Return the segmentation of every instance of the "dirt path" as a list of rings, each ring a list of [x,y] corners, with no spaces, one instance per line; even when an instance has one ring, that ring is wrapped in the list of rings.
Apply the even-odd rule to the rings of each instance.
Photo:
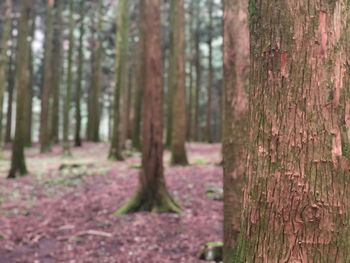
[[[199,262],[198,255],[202,245],[209,241],[218,241],[222,239],[222,202],[209,199],[206,193],[207,188],[222,188],[222,168],[216,165],[220,160],[220,145],[210,145],[192,144],[188,146],[191,167],[166,167],[166,177],[168,186],[183,208],[181,215],[141,213],[118,217],[113,215],[114,211],[133,194],[137,186],[140,158],[137,154],[130,153],[131,157],[124,162],[113,162],[106,160],[108,148],[107,144],[85,144],[84,148],[74,150],[72,160],[61,159],[59,148],[55,148],[52,154],[43,156],[37,153],[37,149],[28,150],[28,166],[32,175],[16,180],[5,180],[9,164],[9,152],[5,151],[5,160],[0,162],[0,263],[53,263],[57,262],[78,263],[111,263],[116,262],[120,263]],[[165,164],[169,159],[168,152],[165,156]]]

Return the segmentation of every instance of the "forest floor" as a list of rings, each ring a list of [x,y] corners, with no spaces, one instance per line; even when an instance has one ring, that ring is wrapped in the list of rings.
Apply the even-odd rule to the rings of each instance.
[[[37,146],[26,151],[27,163],[30,175],[14,180],[5,179],[9,168],[10,151],[6,149],[0,162],[0,263],[54,263],[58,262],[77,263],[133,263],[202,262],[197,258],[205,242],[222,240],[223,206],[219,196],[222,188],[222,167],[217,165],[221,160],[220,145],[190,144],[187,147],[191,165],[186,167],[172,167],[168,165],[170,157],[169,153],[165,153],[165,174],[168,187],[183,209],[182,214],[166,214],[140,213],[123,216],[115,216],[113,212],[131,197],[137,188],[140,165],[140,154],[131,152],[124,162],[107,161],[108,145],[103,143],[97,144],[85,143],[83,148],[74,148],[70,159],[62,159],[60,147],[55,147],[51,153],[43,155],[38,153]]]

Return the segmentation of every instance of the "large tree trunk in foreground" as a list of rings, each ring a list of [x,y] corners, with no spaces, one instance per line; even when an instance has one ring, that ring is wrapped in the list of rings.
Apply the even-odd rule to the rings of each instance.
[[[74,29],[73,6],[73,0],[69,0],[69,46],[68,50],[67,71],[67,75],[66,92],[64,101],[63,122],[63,149],[64,155],[70,155],[71,153],[70,149],[69,134],[70,115],[71,101],[71,91],[73,83],[73,59],[74,37]]]
[[[186,136],[186,114],[185,91],[185,37],[184,4],[183,0],[172,0],[172,33],[172,44],[173,46],[170,51],[170,63],[174,64],[169,66],[171,69],[169,78],[171,79],[169,88],[172,90],[172,101],[171,105],[173,108],[171,112],[173,114],[172,121],[172,130],[171,149],[172,157],[171,161],[173,165],[187,165],[188,163],[185,146]]]
[[[242,191],[244,179],[245,160],[247,143],[248,119],[248,94],[247,94],[249,71],[249,50],[248,9],[248,0],[240,0],[236,1],[228,0],[224,0],[224,7],[224,96],[225,100],[224,115],[223,146],[224,168],[224,263],[232,262],[231,257],[235,247],[240,229],[240,224],[242,205]]]
[[[50,94],[51,94],[50,90],[52,85],[52,73],[51,69],[52,47],[53,25],[53,16],[52,14],[53,10],[54,0],[47,0],[47,16],[45,26],[46,24],[45,39],[44,69],[43,84],[41,98],[41,108],[40,131],[40,142],[41,146],[40,150],[42,154],[43,153],[50,151],[50,137],[49,114]]]
[[[249,102],[251,106],[248,153],[246,172],[247,184],[244,193],[243,223],[236,256],[231,262],[330,262],[343,263],[350,261],[350,202],[349,143],[350,115],[349,78],[350,70],[347,58],[349,51],[349,12],[350,4],[341,0],[329,1],[282,0],[276,1],[260,1],[254,0],[250,2],[251,48],[251,87],[249,91]]]
[[[128,65],[127,61],[128,55],[128,17],[129,13],[128,2],[127,0],[121,0],[118,4],[118,9],[119,9],[117,25],[118,25],[118,30],[116,38],[116,84],[114,94],[114,113],[113,132],[109,158],[119,160],[123,160],[122,149],[123,148],[122,141],[121,129],[122,119],[122,113],[121,109],[123,109],[121,101],[126,88],[128,75],[127,73]]]
[[[195,34],[194,38],[195,44],[195,58],[196,80],[195,89],[194,110],[194,121],[193,138],[195,141],[199,141],[200,137],[200,98],[202,71],[201,59],[200,40],[200,26],[201,22],[200,15],[200,2],[199,0],[196,4],[196,28],[194,34]]]
[[[13,142],[12,151],[11,168],[8,177],[10,178],[14,178],[18,175],[25,175],[27,172],[24,153],[25,133],[25,113],[26,115],[25,103],[27,94],[28,74],[28,65],[29,45],[28,38],[30,31],[30,27],[29,23],[32,5],[33,5],[32,0],[27,0],[21,2],[21,10],[18,28],[18,43],[16,59],[16,68],[15,83],[17,92],[16,111],[16,118],[15,137]]]
[[[142,159],[142,170],[140,174],[140,185],[137,193],[130,201],[117,211],[118,214],[141,211],[166,212],[178,212],[179,208],[169,193],[166,187],[163,171],[163,102],[162,79],[162,64],[160,40],[160,0],[142,0],[141,5],[142,20],[141,24],[142,30],[142,48],[143,52],[142,69],[142,77],[144,82],[143,111],[143,136]]]

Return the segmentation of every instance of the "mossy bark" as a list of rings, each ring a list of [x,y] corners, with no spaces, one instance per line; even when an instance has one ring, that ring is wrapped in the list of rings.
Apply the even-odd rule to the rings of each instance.
[[[16,67],[15,84],[17,92],[16,115],[15,137],[13,142],[12,149],[11,168],[8,177],[10,178],[14,178],[18,175],[23,175],[27,174],[24,152],[25,134],[25,104],[27,93],[28,76],[29,46],[28,38],[30,31],[30,26],[29,26],[31,10],[33,4],[31,0],[22,1],[18,29],[18,42],[16,60]]]
[[[200,97],[202,77],[202,69],[201,56],[202,56],[200,48],[200,43],[201,39],[200,34],[201,19],[200,18],[201,13],[200,5],[200,1],[197,1],[196,4],[195,12],[196,18],[196,29],[194,33],[195,51],[195,61],[194,65],[196,70],[195,96],[194,103],[194,120],[193,137],[194,141],[199,141],[200,139]]]
[[[127,73],[128,65],[127,61],[128,57],[128,41],[129,31],[128,27],[129,5],[127,0],[121,0],[118,5],[118,10],[119,10],[117,23],[118,27],[116,38],[116,84],[114,94],[115,99],[114,102],[114,117],[113,132],[111,146],[109,156],[110,158],[118,160],[124,160],[122,152],[123,147],[122,142],[122,130],[121,124],[123,123],[122,118],[122,114],[123,114],[121,110],[123,105],[121,102],[126,89],[128,75]]]
[[[49,152],[51,147],[50,146],[50,137],[49,114],[49,109],[52,80],[51,61],[52,57],[52,53],[53,21],[53,10],[54,0],[48,0],[47,5],[45,37],[44,62],[44,71],[43,82],[41,98],[41,107],[40,130],[40,149],[41,153]]]
[[[223,51],[224,63],[224,99],[225,105],[224,109],[223,138],[224,178],[224,263],[232,262],[231,257],[237,242],[240,230],[240,224],[242,207],[243,187],[245,175],[245,157],[247,152],[248,138],[247,140],[248,128],[248,94],[249,62],[249,41],[248,18],[247,10],[248,4],[248,0],[240,0],[236,1],[228,0],[224,0],[224,47]]]
[[[142,159],[142,171],[140,174],[140,183],[139,190],[133,199],[117,211],[117,214],[123,214],[131,212],[143,211],[158,212],[179,212],[179,207],[167,191],[164,175],[163,160],[163,128],[164,124],[163,117],[162,65],[160,38],[160,0],[141,0],[141,6],[142,20],[141,24],[142,32],[142,51],[143,56],[142,63],[142,76],[144,84],[143,108],[143,136]]]
[[[67,73],[66,92],[64,101],[63,132],[63,149],[64,155],[68,156],[71,155],[70,143],[69,138],[70,111],[71,105],[71,96],[73,81],[73,60],[74,38],[74,24],[73,11],[74,13],[73,6],[73,0],[69,0],[69,43],[67,63]]]
[[[349,200],[350,190],[349,156],[346,152],[349,148],[350,110],[349,87],[349,17],[350,5],[348,1],[339,0],[331,1],[326,0],[316,1],[296,0],[262,1],[250,0],[251,56],[251,70],[249,94],[250,111],[248,155],[246,167],[247,182],[244,191],[244,205],[241,235],[235,256],[230,262],[332,262],[341,263],[350,261],[350,204]]]
[[[188,165],[187,155],[185,147],[186,135],[186,120],[185,87],[185,37],[184,4],[183,0],[172,0],[171,5],[171,12],[172,28],[171,33],[172,37],[172,46],[170,50],[170,63],[169,82],[172,95],[172,100],[171,107],[173,107],[171,112],[173,116],[172,119],[172,125],[171,154],[172,152],[171,163],[174,165]]]

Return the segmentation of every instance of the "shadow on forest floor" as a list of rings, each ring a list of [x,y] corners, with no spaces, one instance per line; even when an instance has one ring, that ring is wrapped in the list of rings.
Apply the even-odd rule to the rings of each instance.
[[[220,145],[191,144],[187,146],[191,165],[187,167],[170,167],[166,165],[165,173],[168,186],[183,210],[181,215],[142,213],[118,217],[113,215],[114,211],[133,194],[137,186],[140,163],[140,155],[133,153],[125,162],[114,162],[106,160],[108,144],[94,144],[86,143],[83,148],[73,150],[73,158],[63,160],[60,147],[53,148],[52,153],[44,155],[38,154],[38,148],[27,150],[27,164],[31,175],[15,180],[5,180],[9,166],[10,151],[5,151],[4,160],[0,161],[0,263],[34,263],[68,262],[75,263],[111,263],[115,262],[126,263],[200,262],[198,256],[202,246],[209,241],[222,240],[222,202],[208,198],[206,190],[210,188],[222,188],[222,168],[216,165],[220,160]],[[165,163],[169,163],[169,153],[165,153]]]

